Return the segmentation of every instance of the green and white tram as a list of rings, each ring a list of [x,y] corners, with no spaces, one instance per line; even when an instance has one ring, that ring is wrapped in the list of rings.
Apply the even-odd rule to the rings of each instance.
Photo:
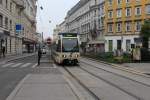
[[[79,48],[80,47],[79,44],[80,43],[79,40],[79,35],[76,33],[59,33],[58,36],[58,40],[56,40],[56,42],[53,47],[52,54],[53,57],[56,63],[61,64],[72,64],[74,65],[78,63],[80,55]]]

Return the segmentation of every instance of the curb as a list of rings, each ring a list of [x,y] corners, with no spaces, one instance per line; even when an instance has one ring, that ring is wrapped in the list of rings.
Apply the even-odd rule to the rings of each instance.
[[[135,74],[141,76],[148,78],[150,78],[150,76],[149,76],[145,74],[144,73],[144,72],[137,70],[136,70],[132,68],[127,68],[121,65],[117,65],[117,64],[110,63],[103,61],[92,59],[93,58],[81,57],[84,58],[88,59],[94,61],[95,61],[109,65],[112,65],[110,66],[116,69],[117,69],[128,72],[129,73]]]
[[[24,83],[31,75],[29,74],[30,75],[26,75],[19,83],[16,87],[6,99],[7,100],[14,100],[15,97],[21,88]]]

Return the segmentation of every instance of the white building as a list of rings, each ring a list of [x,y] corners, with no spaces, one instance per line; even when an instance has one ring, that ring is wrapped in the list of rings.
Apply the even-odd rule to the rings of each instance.
[[[36,31],[36,19],[35,21],[36,13],[36,0],[0,0],[0,52],[2,51],[2,47],[3,45],[6,49],[6,54],[8,55],[17,54],[21,54],[22,52],[23,47],[23,43],[24,37],[25,37],[34,41],[35,37],[34,34]],[[21,30],[17,32],[16,29],[16,25],[20,25],[21,26]]]
[[[15,1],[13,0],[0,0],[0,55],[2,51],[2,46],[5,47],[5,53],[8,55],[17,53],[16,52],[16,35],[15,31],[16,21],[17,9],[18,11],[17,6],[17,5]]]
[[[36,1],[38,0],[24,0],[25,9],[24,10],[22,13],[22,17],[21,21],[22,19],[23,33],[23,39],[22,43],[24,47],[25,46],[28,52],[33,52],[33,50],[35,47],[37,41],[36,40],[36,34],[35,36],[36,30],[36,14],[37,10]]]
[[[53,31],[53,42],[55,42],[56,41],[58,37],[58,33],[62,32],[61,31],[60,26],[58,25],[56,25],[56,27]]]
[[[104,45],[103,24],[104,4],[104,0],[80,0],[70,11],[69,10],[65,19],[66,23],[66,31],[69,32],[76,32],[80,34],[80,38],[82,45],[86,45],[89,50],[94,50],[96,52],[103,52],[104,50]]]

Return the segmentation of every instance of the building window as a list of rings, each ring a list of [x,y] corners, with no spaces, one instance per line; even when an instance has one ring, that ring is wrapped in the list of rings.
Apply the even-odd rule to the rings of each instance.
[[[113,18],[113,11],[108,11],[108,16],[109,18]]]
[[[140,0],[136,0],[136,2],[140,2]]]
[[[0,0],[0,4],[4,3],[3,2],[3,0]]]
[[[113,24],[108,24],[108,32],[113,32]]]
[[[0,15],[0,27],[3,27],[3,17],[4,16]]]
[[[150,14],[150,5],[146,5],[146,14]]]
[[[108,0],[109,5],[111,6],[112,4],[112,0]]]
[[[121,32],[122,30],[122,28],[120,27],[122,27],[121,23],[117,23],[116,26],[117,24],[117,32]]]
[[[117,0],[117,4],[120,5],[122,2],[122,0]]]
[[[135,15],[141,15],[141,7],[136,7],[135,10]]]
[[[12,12],[12,1],[10,4],[10,12]]]
[[[6,3],[6,8],[8,8],[8,0],[6,0],[5,5]]]
[[[12,20],[10,20],[10,30],[12,30]]]
[[[126,3],[130,3],[130,0],[126,0]]]
[[[131,16],[131,8],[126,8],[126,15],[127,17]]]
[[[122,40],[117,40],[117,50],[121,50],[122,48]]]
[[[112,52],[113,50],[113,40],[109,40],[108,43],[109,41],[108,46],[109,52]]]
[[[136,21],[135,24],[135,29],[136,31],[140,31],[141,29],[141,21]]]
[[[122,16],[122,9],[117,9],[117,16],[118,18]]]
[[[8,29],[8,19],[9,18],[5,17],[5,28]]]
[[[131,44],[131,40],[126,40],[126,51],[129,52],[130,52]]]
[[[129,31],[131,31],[131,26],[132,28],[131,24],[132,26],[131,22],[126,22],[126,29],[127,33]]]

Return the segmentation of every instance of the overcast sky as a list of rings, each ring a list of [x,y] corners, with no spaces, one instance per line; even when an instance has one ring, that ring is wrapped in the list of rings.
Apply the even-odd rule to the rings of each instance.
[[[52,36],[53,32],[53,30],[57,24],[60,24],[64,19],[68,10],[69,10],[80,0],[38,0],[37,6],[38,4],[37,20],[37,32],[41,32],[39,33],[43,32],[44,34],[44,38],[51,36]],[[43,8],[43,10],[40,9],[41,5]],[[51,23],[48,22],[52,21],[51,22]]]

